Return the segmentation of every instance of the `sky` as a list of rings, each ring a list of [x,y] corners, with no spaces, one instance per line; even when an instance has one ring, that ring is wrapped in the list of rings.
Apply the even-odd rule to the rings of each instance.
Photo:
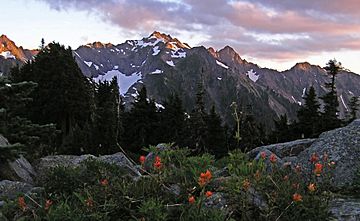
[[[221,0],[0,0],[2,10],[0,12],[0,34],[5,34],[19,46],[30,49],[39,47],[42,37],[47,42],[55,41],[70,46],[75,49],[81,45],[96,41],[107,43],[119,44],[128,39],[140,39],[148,36],[155,30],[168,34],[193,47],[202,45],[206,47],[212,47],[218,50],[227,45],[232,47],[245,59],[261,66],[281,70],[290,69],[295,63],[306,61],[316,65],[325,66],[328,61],[334,58],[341,62],[343,67],[360,74],[360,0]]]

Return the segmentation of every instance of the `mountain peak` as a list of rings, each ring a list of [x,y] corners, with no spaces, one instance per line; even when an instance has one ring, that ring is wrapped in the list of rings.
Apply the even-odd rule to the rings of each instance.
[[[167,48],[175,48],[173,47],[181,48],[185,48],[190,49],[191,47],[186,43],[184,43],[180,41],[176,38],[174,38],[170,35],[169,34],[161,33],[157,31],[155,31],[147,38],[150,39],[156,39],[161,40],[165,43]]]
[[[106,48],[113,47],[113,44],[109,43],[104,43],[97,41],[96,42],[90,43],[89,42],[86,46],[93,48],[97,48],[95,49],[102,48]]]
[[[313,66],[314,65],[312,65],[308,62],[298,62],[300,63],[296,63],[292,68],[293,69],[298,69],[306,71],[310,70]]]

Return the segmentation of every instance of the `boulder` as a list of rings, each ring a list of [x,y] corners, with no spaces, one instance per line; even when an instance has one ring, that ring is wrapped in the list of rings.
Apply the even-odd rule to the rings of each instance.
[[[267,150],[275,154],[278,158],[291,157],[296,156],[304,150],[311,146],[315,141],[317,139],[300,139],[302,140],[297,140],[289,142],[283,143],[273,144],[271,145],[258,147],[248,152],[249,157],[251,158],[255,158],[259,153]]]
[[[0,199],[6,198],[13,199],[17,197],[19,193],[27,193],[33,189],[33,186],[30,184],[16,181],[2,180],[4,181],[0,181]]]
[[[360,220],[360,199],[350,198],[335,198],[330,202],[329,206],[329,210],[332,214],[335,220],[342,221],[355,221]]]
[[[336,188],[340,188],[352,186],[357,176],[356,174],[360,169],[360,119],[359,119],[344,127],[322,133],[318,139],[315,140],[311,146],[300,153],[297,157],[297,163],[303,165],[303,171],[306,176],[310,176],[313,172],[313,165],[310,161],[311,155],[315,153],[320,156],[325,153],[328,154],[329,161],[334,161],[335,167],[332,172],[333,173],[332,186]],[[319,163],[324,163],[321,159]]]
[[[33,184],[34,183],[33,178],[36,177],[36,173],[34,169],[28,160],[22,156],[19,156],[21,157],[12,162],[9,162],[8,166],[11,171],[13,171],[13,174],[16,174],[16,178],[13,179],[31,184]]]
[[[77,167],[83,162],[89,159],[92,159],[111,164],[113,164],[129,172],[130,175],[141,176],[140,172],[138,170],[134,165],[123,153],[119,152],[111,155],[106,155],[98,157],[91,155],[83,155],[79,156],[71,155],[61,155],[49,156],[42,158],[38,162],[35,167],[37,172],[40,179],[41,180],[47,172],[48,170],[59,166],[68,167]]]

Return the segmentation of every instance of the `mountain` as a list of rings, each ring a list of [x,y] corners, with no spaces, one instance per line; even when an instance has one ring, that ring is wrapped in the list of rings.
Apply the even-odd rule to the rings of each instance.
[[[120,91],[128,108],[138,94],[138,91],[142,85],[146,85],[149,97],[156,101],[159,108],[170,93],[178,93],[183,100],[186,111],[190,112],[195,102],[195,95],[200,82],[205,90],[205,101],[208,111],[213,104],[226,122],[231,122],[233,110],[230,106],[233,102],[237,102],[240,110],[251,111],[258,120],[268,126],[273,124],[272,120],[281,114],[287,114],[290,119],[295,119],[297,110],[303,102],[302,98],[309,87],[314,86],[318,95],[322,95],[327,92],[323,85],[331,80],[323,68],[305,62],[297,64],[289,70],[280,72],[276,70],[260,67],[241,58],[235,50],[229,46],[217,51],[213,48],[197,47],[192,47],[169,35],[157,32],[153,32],[152,34],[139,40],[129,40],[117,45],[109,43],[96,42],[81,46],[73,51],[74,57],[85,76],[93,78],[95,81],[110,80],[117,75]],[[360,75],[351,72],[343,71],[336,79],[339,103],[340,116],[344,117],[348,108],[347,104],[352,96],[360,96]],[[33,57],[19,56],[27,53],[20,47],[24,53],[16,53],[8,49],[15,58],[7,57],[7,61],[22,62]]]
[[[23,49],[21,46],[19,47],[5,35],[1,35],[0,38],[0,74],[3,73],[8,73],[12,67],[23,64],[29,60],[32,60],[35,55],[37,54],[37,50],[33,50]]]

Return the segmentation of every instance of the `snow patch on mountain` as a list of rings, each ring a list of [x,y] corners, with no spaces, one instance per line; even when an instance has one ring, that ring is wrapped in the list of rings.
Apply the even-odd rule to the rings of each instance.
[[[172,53],[171,57],[174,58],[185,58],[186,56],[186,52],[184,51],[179,51],[182,50],[181,48],[180,50],[172,51],[170,52]]]
[[[159,46],[155,46],[153,49],[153,54],[151,55],[155,56],[159,54],[160,53]]]
[[[306,88],[307,87],[303,88],[302,97],[303,99],[305,96],[306,92]]]
[[[217,65],[218,65],[226,69],[230,68],[221,62],[217,60],[216,61]]]
[[[250,70],[246,73],[246,77],[247,76],[254,82],[255,82],[259,79],[259,75],[252,69]]]
[[[301,102],[296,100],[292,95],[291,97],[295,103],[296,103],[301,106],[303,104]]]
[[[158,110],[162,109],[166,109],[165,108],[162,104],[155,102],[155,105]]]
[[[218,80],[222,80],[222,78],[221,77],[217,77]]]
[[[92,65],[94,66],[96,70],[99,70],[99,66],[95,64]]]
[[[97,77],[93,78],[95,82],[111,81],[114,77],[117,77],[117,81],[119,88],[120,94],[123,95],[128,91],[128,89],[138,81],[141,79],[141,72],[136,72],[128,76],[127,76],[119,71],[117,70],[113,70],[109,71],[103,75],[98,75]]]
[[[175,65],[173,61],[171,59],[170,61],[166,61],[166,63],[170,66],[174,67]]]
[[[90,66],[94,63],[93,62],[89,61],[84,61],[84,62],[88,67],[92,67]]]
[[[15,56],[9,51],[3,51],[5,52],[1,52],[0,55],[1,56],[2,56],[6,59],[15,59]]]
[[[156,70],[148,74],[161,74],[164,72],[162,70],[158,69],[156,69]]]
[[[347,106],[344,101],[342,94],[341,93],[340,98],[342,102],[342,103],[347,111],[349,111],[348,107]]]

